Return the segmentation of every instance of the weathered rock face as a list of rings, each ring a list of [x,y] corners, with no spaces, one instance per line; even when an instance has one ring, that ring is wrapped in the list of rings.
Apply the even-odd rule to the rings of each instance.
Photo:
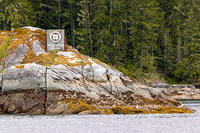
[[[200,89],[192,88],[194,87],[190,88],[186,87],[182,88],[176,87],[178,88],[163,88],[161,89],[164,94],[173,99],[200,99]]]
[[[15,49],[9,49],[9,51],[13,51],[5,58],[5,68],[2,74],[0,72],[0,87],[2,90],[0,97],[0,113],[5,113],[18,114],[22,113],[31,114],[69,114],[100,113],[107,114],[119,112],[126,112],[126,106],[130,113],[153,113],[152,110],[157,108],[166,107],[173,107],[177,110],[180,103],[169,99],[165,96],[161,90],[150,87],[148,87],[134,81],[122,73],[95,59],[82,55],[75,49],[66,44],[67,51],[61,52],[45,52],[44,47],[44,42],[46,35],[44,30],[30,27],[14,30],[13,37],[18,37],[10,44],[9,48],[15,47]],[[24,39],[25,37],[28,45],[21,43]],[[27,34],[22,35],[21,30]],[[136,105],[140,107],[140,109],[136,109]],[[186,108],[184,111],[189,112]]]
[[[160,83],[159,84],[155,84],[151,85],[153,86],[157,89],[163,92],[164,94],[173,99],[200,99],[200,89],[197,88],[193,85],[172,85]]]
[[[0,96],[0,113],[6,114],[4,113],[13,114],[45,114],[45,98],[46,94],[44,93],[47,92],[42,90],[42,89],[34,89],[30,90],[20,91],[16,91],[1,93]]]
[[[155,83],[157,84],[152,84],[151,87],[156,88],[170,88],[170,85],[165,83]]]
[[[145,98],[152,99],[152,95],[160,95],[160,97],[163,97],[161,91],[148,87],[140,85],[141,86],[136,86],[130,79],[121,73],[115,70],[108,68],[104,68],[103,71],[99,71],[99,67],[88,67],[81,69],[82,68],[72,67],[67,68],[62,65],[47,67],[41,65],[35,64],[24,64],[22,65],[18,65],[10,67],[4,70],[3,75],[3,85],[2,87],[3,91],[18,90],[37,88],[47,88],[47,90],[57,90],[59,89],[67,91],[73,91],[82,92],[91,97],[98,98],[100,94],[109,95],[114,95],[123,92],[131,91],[138,95],[140,95]],[[90,71],[93,73],[91,75]],[[88,73],[85,71],[89,71]],[[104,76],[102,77],[98,75]],[[97,64],[93,65],[96,66]]]
[[[12,66],[4,70],[3,75],[3,82],[2,89],[3,91],[20,90],[26,89],[41,88],[46,88],[46,67],[44,66],[39,65],[35,64],[26,64],[24,65],[20,65]]]
[[[150,114],[152,108],[160,108],[160,105],[165,105],[168,107],[175,107],[181,104],[168,99],[167,99],[161,91],[161,90],[148,87],[144,86],[140,84],[136,84],[130,79],[121,73],[115,70],[111,70],[110,68],[106,68],[105,67],[106,71],[99,71],[100,75],[105,75],[100,73],[102,72],[107,75],[103,82],[101,79],[97,80],[101,82],[94,81],[94,75],[90,77],[90,80],[87,79],[87,73],[83,74],[84,68],[81,73],[80,68],[74,67],[67,68],[62,65],[47,67],[35,64],[26,64],[19,66],[13,66],[4,70],[3,75],[3,92],[0,97],[2,102],[0,106],[1,107],[0,112],[5,113],[12,113],[16,114],[20,113],[35,114],[80,114],[88,112],[89,113],[98,113],[100,114],[113,113],[117,110],[112,111],[112,107],[116,106],[125,107],[135,107],[139,105],[142,109],[138,112],[145,113],[147,110]],[[133,113],[137,113],[133,111],[135,109],[132,109]],[[93,67],[92,69],[94,72],[95,70]],[[188,109],[184,110],[188,112]]]
[[[67,68],[61,65],[58,66],[54,66],[49,68],[47,68],[47,90],[55,90],[60,89],[68,91],[70,90],[73,91],[73,90],[82,91],[80,90],[84,91],[84,89],[81,82],[78,81],[83,78],[81,74],[76,71],[75,69],[71,68]]]
[[[104,67],[98,64],[91,60],[89,61],[92,62],[92,66],[91,67],[93,68],[91,68],[93,71],[93,77],[92,77],[94,82],[96,82],[103,83],[108,81],[109,80],[108,77],[108,70]],[[87,76],[87,73],[86,74]]]
[[[2,77],[2,73],[0,73],[0,92],[2,89],[2,83],[3,85],[2,81],[3,83]]]
[[[75,67],[65,68],[65,67],[61,65],[48,68],[47,69],[47,90],[55,90],[59,89],[67,91],[75,91],[82,92],[91,97],[95,97],[98,98],[100,94],[108,95],[108,96],[117,94],[123,92],[131,91],[138,95],[140,95],[146,98],[151,99],[152,99],[152,95],[160,95],[160,97],[163,97],[161,91],[148,87],[140,85],[140,87],[135,85],[134,86],[134,82],[120,72],[113,70],[109,68],[106,68],[93,62],[92,61],[92,65],[84,67],[83,69]]]
[[[36,40],[37,41],[34,41],[32,46],[34,47],[32,49],[36,56],[38,56],[42,54],[46,54],[46,53],[44,49],[42,49],[40,41]]]
[[[155,84],[152,84],[151,87],[156,88],[181,88],[179,89],[189,88],[193,89],[196,87],[193,85],[171,85],[164,83],[159,83]]]
[[[21,63],[25,57],[24,58],[25,55],[28,51],[28,46],[26,44],[22,44],[20,45],[14,50],[12,54],[8,55],[5,62],[5,68],[7,68],[14,65],[21,64]]]

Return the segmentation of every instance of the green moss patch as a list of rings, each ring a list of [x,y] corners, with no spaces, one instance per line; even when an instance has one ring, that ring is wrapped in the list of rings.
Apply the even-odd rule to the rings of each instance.
[[[11,38],[10,37],[6,37],[2,43],[0,45],[0,59],[1,59],[7,56],[7,49],[9,45]]]

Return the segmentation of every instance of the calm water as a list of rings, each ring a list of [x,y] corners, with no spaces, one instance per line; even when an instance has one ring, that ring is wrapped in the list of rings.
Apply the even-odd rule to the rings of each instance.
[[[200,133],[200,101],[184,101],[184,104],[198,111],[193,114],[167,114],[133,115],[86,115],[82,116],[78,115],[62,116],[0,116],[0,133],[72,133],[130,133],[135,133],[139,132],[146,133]]]

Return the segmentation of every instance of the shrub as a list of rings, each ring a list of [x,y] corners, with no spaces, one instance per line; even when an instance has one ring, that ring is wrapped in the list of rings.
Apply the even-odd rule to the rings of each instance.
[[[0,59],[3,59],[1,58],[6,57],[7,53],[7,48],[11,39],[9,38],[11,37],[6,37],[3,42],[4,43],[0,44]]]

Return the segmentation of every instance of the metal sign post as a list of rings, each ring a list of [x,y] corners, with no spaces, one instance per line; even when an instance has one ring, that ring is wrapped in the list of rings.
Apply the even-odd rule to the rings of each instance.
[[[47,51],[64,51],[64,39],[65,35],[64,34],[64,30],[47,30]]]

